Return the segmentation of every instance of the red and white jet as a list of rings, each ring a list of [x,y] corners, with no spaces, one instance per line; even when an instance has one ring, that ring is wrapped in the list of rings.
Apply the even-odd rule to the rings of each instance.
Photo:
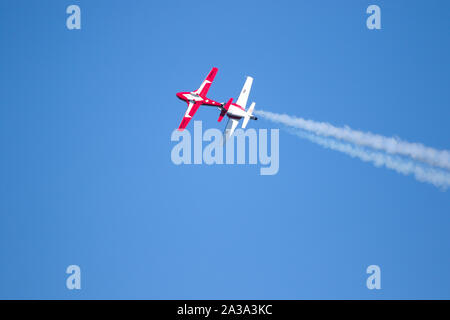
[[[245,109],[253,81],[253,77],[247,77],[247,78],[240,94],[236,103],[232,103],[233,99],[232,98],[224,105],[218,108],[221,110],[218,120],[220,122],[226,114],[229,118],[224,134],[224,138],[226,139],[230,138],[233,134],[240,120],[240,119],[244,118],[242,128],[245,129],[250,119],[257,120],[257,117],[253,116],[252,114],[255,106],[255,102],[252,102],[247,112]]]
[[[178,130],[183,131],[186,127],[200,106],[203,105],[215,106],[220,108],[223,104],[210,99],[206,96],[209,89],[217,73],[218,69],[213,67],[206,79],[205,79],[198,90],[190,92],[179,92],[175,95],[180,99],[187,102],[188,106],[184,116],[179,126]]]

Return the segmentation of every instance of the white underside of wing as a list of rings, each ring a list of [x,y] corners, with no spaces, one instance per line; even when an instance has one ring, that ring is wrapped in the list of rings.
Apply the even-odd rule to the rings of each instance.
[[[232,118],[229,118],[227,125],[224,132],[224,136],[225,140],[229,139],[233,134],[239,122],[240,121]]]
[[[189,102],[187,109],[185,113],[184,117],[191,118],[190,113],[191,110],[194,104],[193,102]]]

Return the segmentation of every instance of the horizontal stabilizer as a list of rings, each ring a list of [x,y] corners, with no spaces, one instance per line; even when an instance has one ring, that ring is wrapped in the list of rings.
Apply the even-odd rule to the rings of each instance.
[[[233,98],[229,98],[231,99],[226,103],[221,111],[220,116],[219,114],[218,122],[222,122],[221,121],[226,114],[233,100]]]
[[[255,102],[252,102],[252,103],[245,116],[243,121],[242,128],[245,129],[248,123],[251,118],[255,118],[256,117],[252,117],[252,114],[255,106]]]

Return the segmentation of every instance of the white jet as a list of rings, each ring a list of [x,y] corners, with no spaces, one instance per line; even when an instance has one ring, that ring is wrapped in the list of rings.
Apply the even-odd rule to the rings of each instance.
[[[255,106],[255,102],[252,102],[247,112],[245,109],[253,81],[253,78],[248,76],[243,87],[238,99],[236,103],[233,103],[233,97],[225,104],[219,107],[221,111],[218,121],[221,121],[226,114],[229,119],[226,127],[224,133],[224,138],[227,139],[232,136],[238,124],[240,119],[244,118],[242,125],[242,128],[245,129],[250,119],[257,120],[257,117],[253,116],[252,114]]]

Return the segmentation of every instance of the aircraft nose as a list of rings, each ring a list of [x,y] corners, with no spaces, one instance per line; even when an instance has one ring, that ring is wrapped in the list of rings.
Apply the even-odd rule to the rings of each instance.
[[[179,92],[175,94],[177,95],[176,96],[180,99],[182,99],[182,94],[183,93]]]

